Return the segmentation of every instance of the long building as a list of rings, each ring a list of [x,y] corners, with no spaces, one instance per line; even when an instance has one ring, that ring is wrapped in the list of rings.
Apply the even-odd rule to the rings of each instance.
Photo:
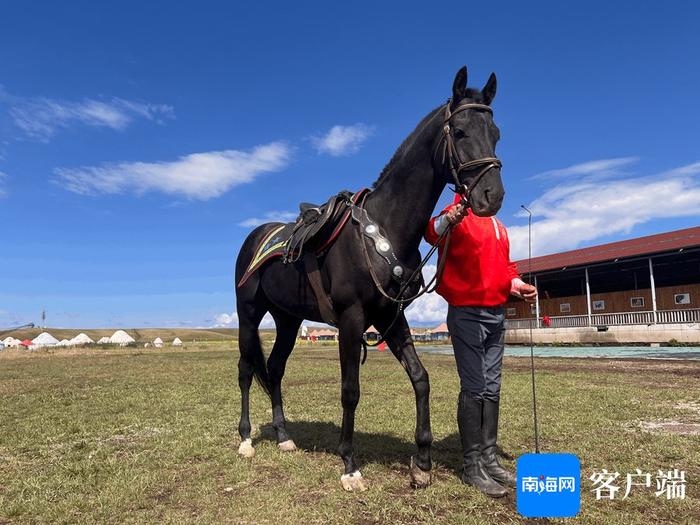
[[[554,254],[517,261],[518,269],[526,280],[529,276],[540,292],[537,303],[531,306],[517,300],[511,300],[505,307],[509,342],[527,342],[531,323],[536,330],[536,342],[617,342],[663,343],[674,340],[681,342],[700,342],[700,226]]]

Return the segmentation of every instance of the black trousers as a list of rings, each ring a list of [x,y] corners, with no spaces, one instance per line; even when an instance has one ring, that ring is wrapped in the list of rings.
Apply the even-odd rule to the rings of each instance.
[[[500,306],[492,307],[448,306],[447,324],[451,336],[462,392],[467,392],[475,399],[485,399],[499,402],[501,381],[501,374],[505,332],[504,319],[504,308]]]

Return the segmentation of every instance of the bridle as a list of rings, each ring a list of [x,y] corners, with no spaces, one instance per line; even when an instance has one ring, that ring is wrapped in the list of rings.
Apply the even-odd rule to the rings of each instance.
[[[361,245],[365,260],[375,287],[384,298],[397,305],[396,314],[384,333],[390,332],[406,305],[424,294],[434,292],[440,283],[446,262],[453,225],[449,223],[447,227],[439,236],[437,240],[408,279],[404,279],[397,295],[393,297],[387,293],[376,274],[370,259],[364,239],[361,239]],[[437,144],[433,156],[435,161],[442,146],[442,153],[441,164],[449,169],[455,184],[455,192],[460,194],[462,201],[467,207],[471,207],[471,193],[486,173],[493,168],[500,168],[503,164],[497,157],[486,157],[474,160],[463,162],[456,147],[451,125],[451,119],[457,114],[468,109],[486,111],[492,114],[492,108],[487,105],[476,103],[468,103],[460,105],[451,112],[449,99],[445,108],[443,127],[443,134]],[[443,248],[442,255],[438,261],[436,271],[432,279],[414,294],[408,298],[404,296],[421,273],[423,268],[441,244]],[[459,173],[480,167],[480,170],[469,185],[462,184],[459,178]],[[376,346],[385,340],[382,333],[379,339],[372,344],[362,339],[363,353],[362,364],[367,359],[367,346]],[[365,203],[360,203],[361,208]]]
[[[455,140],[452,129],[451,120],[456,114],[469,109],[484,111],[493,114],[492,108],[488,105],[476,103],[468,103],[460,105],[451,111],[450,109],[451,101],[448,101],[445,107],[443,122],[443,133],[435,149],[433,157],[437,157],[438,152],[442,149],[441,164],[449,169],[455,184],[455,192],[461,195],[464,202],[471,206],[471,193],[486,173],[493,168],[500,168],[503,164],[497,157],[484,157],[479,159],[463,162],[455,145]],[[482,167],[469,186],[464,184],[459,179],[459,174],[464,171],[468,171],[478,167]]]

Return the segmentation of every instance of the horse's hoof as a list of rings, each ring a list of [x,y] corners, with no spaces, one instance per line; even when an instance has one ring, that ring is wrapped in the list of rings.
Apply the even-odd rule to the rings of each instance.
[[[341,476],[341,483],[344,489],[345,490],[350,492],[355,491],[363,491],[367,490],[367,485],[362,477],[360,471],[356,471],[349,474],[345,474]]]
[[[424,488],[428,487],[431,483],[432,479],[431,471],[425,471],[423,470],[415,464],[414,457],[411,457],[410,472],[411,480],[411,484],[412,488]]]
[[[297,448],[293,440],[290,439],[285,441],[278,443],[278,446],[281,451],[288,452],[292,452],[297,450]]]
[[[245,458],[249,459],[255,457],[255,450],[252,444],[252,440],[249,438],[243,441],[242,441],[238,449],[238,454]]]

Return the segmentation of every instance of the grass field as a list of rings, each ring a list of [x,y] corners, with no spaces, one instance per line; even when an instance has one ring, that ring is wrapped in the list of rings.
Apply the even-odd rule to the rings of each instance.
[[[256,457],[249,461],[237,457],[239,396],[235,372],[236,353],[231,343],[212,343],[176,351],[143,349],[75,350],[29,353],[1,352],[0,362],[0,523],[392,523],[520,523],[513,497],[491,501],[457,480],[460,452],[455,421],[457,381],[451,356],[425,355],[423,360],[430,372],[435,471],[433,485],[424,491],[409,488],[408,461],[412,453],[415,416],[412,390],[403,370],[390,355],[372,352],[362,370],[362,397],[357,415],[355,444],[362,470],[371,487],[365,493],[346,493],[340,487],[341,462],[336,453],[341,412],[337,350],[298,348],[290,359],[284,383],[289,430],[301,450],[293,453],[279,452],[268,425],[272,410],[257,384],[252,391],[252,420],[256,428]],[[700,420],[700,366],[691,362],[539,359],[538,386],[542,449],[575,453],[581,458],[583,485],[582,513],[573,523],[607,524],[700,523],[700,436],[676,433],[691,431]],[[529,361],[512,357],[505,362],[500,444],[516,457],[532,449]],[[609,501],[595,501],[588,476],[597,468],[621,472],[621,477],[637,468],[652,472],[675,467],[686,470],[686,500],[668,500],[655,497],[653,488],[636,490],[626,499]],[[640,428],[641,422],[676,421],[673,432],[650,433]]]

